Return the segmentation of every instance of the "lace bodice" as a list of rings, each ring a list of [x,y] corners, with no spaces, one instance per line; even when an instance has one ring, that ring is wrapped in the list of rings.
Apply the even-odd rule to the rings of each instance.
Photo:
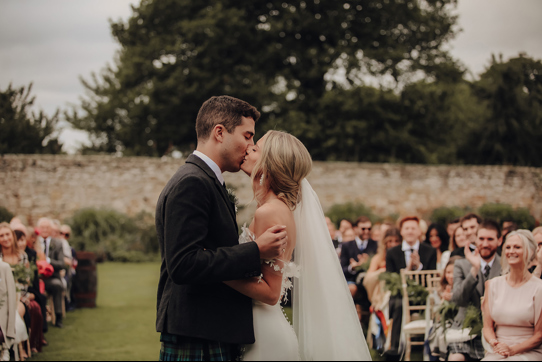
[[[299,277],[300,269],[294,262],[290,261],[286,261],[278,259],[274,259],[272,260],[262,260],[262,264],[266,264],[273,268],[276,271],[282,273],[281,299],[286,302],[287,290],[292,289],[293,284],[291,279]],[[249,228],[247,228],[245,224],[242,228],[242,232],[239,238],[239,244],[255,241],[255,236]],[[277,263],[279,261],[283,263],[282,269]],[[263,277],[263,273],[260,277],[260,282]]]

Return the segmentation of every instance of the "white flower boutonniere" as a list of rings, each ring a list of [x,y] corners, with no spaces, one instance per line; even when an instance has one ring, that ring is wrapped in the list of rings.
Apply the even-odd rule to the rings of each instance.
[[[238,212],[238,205],[239,201],[236,195],[235,194],[233,189],[229,188],[227,190],[229,201],[234,205],[236,215]]]

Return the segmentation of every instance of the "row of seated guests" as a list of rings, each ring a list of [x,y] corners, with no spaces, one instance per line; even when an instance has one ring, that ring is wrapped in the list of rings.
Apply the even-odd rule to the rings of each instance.
[[[16,220],[10,224],[6,223],[0,223],[0,264],[9,266],[12,271],[11,280],[14,280],[15,290],[8,288],[3,291],[6,295],[0,297],[10,298],[15,294],[17,303],[15,320],[15,325],[1,323],[9,320],[12,316],[13,310],[6,309],[7,317],[0,315],[0,328],[3,334],[5,346],[18,345],[28,339],[31,349],[31,354],[41,352],[43,346],[48,344],[43,335],[48,331],[47,318],[47,298],[42,292],[46,292],[53,297],[56,316],[56,327],[62,328],[62,301],[66,288],[66,284],[61,275],[67,267],[62,240],[57,237],[61,228],[48,218],[39,219],[36,230],[27,228]],[[37,264],[52,266],[51,275],[39,278]],[[22,361],[30,356],[23,348],[19,348],[20,357]],[[3,348],[2,353],[9,353],[7,348]],[[64,227],[64,234],[69,231]]]

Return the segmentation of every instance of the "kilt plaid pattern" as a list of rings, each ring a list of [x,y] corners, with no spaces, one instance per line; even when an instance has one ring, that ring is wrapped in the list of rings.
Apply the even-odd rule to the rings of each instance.
[[[232,361],[239,360],[241,351],[239,345],[232,344],[215,341],[211,341],[197,338],[180,336],[162,333],[160,338],[161,344],[160,361]]]
[[[467,342],[455,343],[450,343],[448,347],[450,354],[463,354],[470,357],[470,359],[475,360],[482,360],[485,356],[485,351],[480,336],[478,336],[472,340]]]

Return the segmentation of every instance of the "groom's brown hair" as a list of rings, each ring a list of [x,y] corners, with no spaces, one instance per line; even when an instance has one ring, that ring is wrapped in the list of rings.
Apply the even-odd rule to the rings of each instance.
[[[196,131],[198,140],[204,141],[208,139],[215,126],[219,124],[223,125],[229,133],[233,133],[236,127],[242,124],[242,117],[251,118],[256,122],[260,117],[260,112],[253,106],[246,102],[236,98],[228,96],[215,96],[206,101],[202,106],[199,111],[196,122]]]

